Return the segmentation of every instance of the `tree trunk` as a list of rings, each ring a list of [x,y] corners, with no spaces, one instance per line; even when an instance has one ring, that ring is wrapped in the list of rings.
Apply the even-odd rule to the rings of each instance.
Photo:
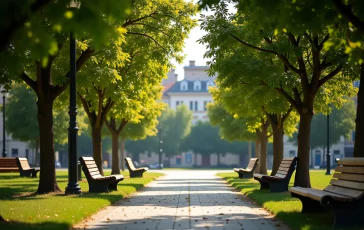
[[[194,153],[194,165],[196,168],[197,164],[197,153]]]
[[[297,140],[298,138],[298,152],[297,154],[298,160],[295,178],[294,186],[307,187],[311,187],[309,173],[309,165],[310,141],[311,123],[313,115],[312,113],[308,112],[300,112],[299,134],[298,135]]]
[[[220,162],[220,153],[217,153],[217,167],[219,167],[221,163]]]
[[[258,162],[256,169],[257,172],[260,173],[260,165],[261,167],[260,160],[261,162],[260,155],[260,149],[261,145],[260,144],[260,140],[258,139],[256,140],[255,141],[255,157],[259,159]]]
[[[124,160],[126,156],[125,153],[125,137],[121,137],[120,146],[121,162],[122,162],[121,165],[122,171],[126,170],[125,169],[125,162]]]
[[[356,118],[355,123],[356,121],[355,136],[355,140],[353,156],[356,157],[364,157],[364,105],[364,62],[362,65],[361,63],[360,78],[360,82],[359,89],[357,97],[357,111]]]
[[[267,175],[267,146],[268,142],[267,137],[268,125],[263,124],[262,126],[262,130],[260,134],[260,160],[259,158],[260,166],[259,173]]]
[[[118,141],[119,137],[118,133],[114,132],[111,132],[112,140],[112,169],[111,174],[120,174],[120,167],[119,163],[120,159],[119,160],[118,143],[119,145]]]
[[[103,164],[102,149],[102,140],[101,127],[99,127],[95,125],[92,124],[92,135],[93,153],[93,157],[96,163],[101,175],[104,175],[103,171],[103,167],[102,162]]]
[[[53,127],[53,116],[52,112],[53,106],[53,100],[51,94],[51,87],[48,85],[43,85],[43,92],[38,94],[38,116],[40,143],[40,166],[41,170],[39,184],[37,192],[38,194],[42,194],[61,191],[56,181],[55,160],[54,138]],[[42,71],[44,75],[46,71]],[[50,71],[47,73],[50,74]]]
[[[271,175],[275,175],[277,172],[281,162],[283,160],[284,150],[284,143],[283,139],[284,137],[284,133],[283,126],[278,125],[271,122],[271,126],[273,130],[273,164],[272,171]]]

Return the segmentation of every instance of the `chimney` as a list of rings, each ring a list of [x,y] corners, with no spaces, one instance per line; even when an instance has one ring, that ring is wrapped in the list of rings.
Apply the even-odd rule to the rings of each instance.
[[[189,63],[190,66],[195,66],[195,61],[194,60],[190,60]]]

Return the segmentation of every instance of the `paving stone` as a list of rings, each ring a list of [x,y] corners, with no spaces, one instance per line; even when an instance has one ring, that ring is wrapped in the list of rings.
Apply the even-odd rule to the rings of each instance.
[[[74,229],[142,229],[146,230],[159,229],[183,229],[228,230],[232,229],[237,230],[241,229],[250,230],[288,230],[286,226],[273,218],[273,216],[261,208],[256,206],[240,193],[230,187],[222,179],[215,177],[216,171],[208,170],[204,171],[200,170],[168,171],[162,171],[166,176],[159,178],[146,186],[147,187],[120,201],[115,204],[104,209],[87,220],[74,226]]]

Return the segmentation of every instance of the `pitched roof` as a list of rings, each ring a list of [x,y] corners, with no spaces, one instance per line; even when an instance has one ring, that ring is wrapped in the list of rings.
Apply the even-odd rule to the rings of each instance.
[[[189,80],[181,80],[183,81],[178,81],[171,87],[167,90],[163,92],[166,93],[170,93],[181,92],[183,93],[190,92],[188,93],[195,92],[193,93],[206,92],[204,93],[208,92],[207,82],[213,82],[212,80],[193,80],[195,81]],[[195,90],[194,87],[194,82],[198,82],[199,81],[201,84],[201,89],[199,90]],[[187,90],[181,90],[181,86],[182,82],[187,82]]]

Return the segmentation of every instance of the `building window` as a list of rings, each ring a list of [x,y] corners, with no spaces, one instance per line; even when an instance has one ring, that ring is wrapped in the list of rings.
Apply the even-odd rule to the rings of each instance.
[[[193,101],[190,101],[190,110],[193,111]]]
[[[201,89],[201,82],[199,81],[195,81],[194,84],[194,91],[200,91]]]
[[[292,157],[294,157],[296,155],[296,151],[294,150],[290,150],[289,152],[289,156]]]
[[[340,154],[340,150],[334,150],[333,153],[335,155],[339,155]]]
[[[195,106],[195,111],[198,111],[198,101],[196,101],[194,102]]]
[[[18,149],[11,149],[12,158],[13,157],[18,157]]]
[[[214,86],[214,82],[211,80],[209,80],[206,84],[206,89],[207,91],[209,87],[213,87]]]
[[[188,89],[188,85],[187,81],[182,81],[181,84],[181,91],[187,91]]]
[[[176,102],[176,107],[180,105],[178,104],[181,102],[177,101]]]
[[[207,105],[208,101],[204,101],[204,111],[207,111]]]
[[[192,153],[189,152],[185,154],[185,163],[192,163]]]

